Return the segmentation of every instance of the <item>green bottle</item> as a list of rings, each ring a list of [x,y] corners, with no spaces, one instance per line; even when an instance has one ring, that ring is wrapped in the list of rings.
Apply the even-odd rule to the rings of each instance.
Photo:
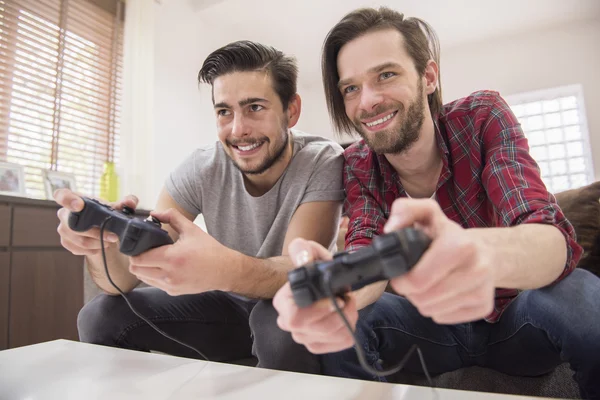
[[[100,198],[109,202],[115,202],[119,200],[119,178],[115,170],[115,163],[108,161],[104,163],[104,169],[103,173],[101,177],[100,186]]]

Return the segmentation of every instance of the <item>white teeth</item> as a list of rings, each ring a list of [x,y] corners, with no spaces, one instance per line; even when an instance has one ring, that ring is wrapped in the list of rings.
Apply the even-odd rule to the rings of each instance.
[[[395,114],[395,112],[392,113],[384,117],[372,122],[367,123],[365,124],[369,127],[372,127],[378,125],[387,121],[392,118]]]
[[[245,146],[237,146],[240,150],[245,151],[249,151],[254,149],[261,145],[261,143],[256,143],[251,145]]]

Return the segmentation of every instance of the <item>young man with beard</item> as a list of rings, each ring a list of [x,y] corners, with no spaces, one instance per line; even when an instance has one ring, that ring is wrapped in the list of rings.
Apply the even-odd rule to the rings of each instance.
[[[575,268],[582,252],[571,226],[541,180],[538,167],[529,154],[527,142],[519,124],[504,100],[496,92],[482,91],[443,106],[441,99],[438,47],[434,32],[426,23],[386,8],[357,10],[344,17],[328,34],[323,49],[323,78],[330,114],[338,131],[355,131],[364,139],[345,150],[344,184],[347,195],[344,212],[350,217],[345,248],[350,252],[370,244],[374,236],[414,224],[433,239],[430,247],[411,271],[390,281],[398,295],[384,292],[385,282],[371,285],[351,294],[343,307],[373,368],[397,363],[415,343],[421,348],[429,371],[434,375],[477,364],[513,375],[534,376],[544,374],[563,362],[570,363],[584,398],[600,398],[600,297],[600,280],[589,272]],[[297,309],[287,284],[278,293],[273,302],[280,315],[277,323],[311,351],[322,355],[324,372],[331,375],[382,380],[363,370],[358,362],[351,337],[339,317],[323,302],[306,309]],[[327,250],[313,242],[298,239],[290,244],[290,253],[298,266],[311,259],[331,257]],[[418,373],[423,373],[417,356],[412,357],[405,369]]]
[[[261,367],[307,372],[320,372],[317,358],[276,326],[276,314],[269,300],[286,280],[287,272],[293,265],[287,253],[288,244],[293,238],[306,237],[334,250],[343,197],[342,176],[343,159],[341,146],[331,141],[292,130],[300,117],[301,101],[296,91],[297,67],[294,59],[271,47],[246,41],[225,45],[208,56],[199,73],[199,81],[211,84],[219,141],[214,145],[194,151],[168,178],[152,214],[161,221],[175,242],[130,258],[119,254],[115,236],[109,233],[108,264],[112,278],[139,312],[168,334],[198,349],[212,361],[227,361],[256,356]],[[103,269],[98,229],[80,234],[70,230],[67,223],[69,211],[79,211],[83,205],[81,198],[62,189],[55,194],[56,201],[61,204],[59,232],[64,246],[73,253],[86,256],[92,278],[106,293],[95,298],[81,310],[78,320],[79,337],[85,342],[145,351],[154,350],[180,356],[197,357],[196,353],[162,336],[130,311],[129,307],[107,280]],[[208,234],[192,223],[200,212],[204,216]],[[135,208],[137,199],[127,196],[116,208],[126,204]],[[141,280],[151,287],[133,290]]]

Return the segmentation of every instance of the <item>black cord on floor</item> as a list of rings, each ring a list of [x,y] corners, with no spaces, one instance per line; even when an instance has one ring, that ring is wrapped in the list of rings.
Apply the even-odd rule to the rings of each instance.
[[[110,276],[107,263],[104,242],[104,232],[106,227],[106,223],[113,217],[108,217],[100,224],[100,239],[102,250],[101,248],[105,272],[108,280],[113,287],[118,291],[134,314],[144,321],[156,331],[163,336],[187,348],[192,350],[199,355],[206,361],[210,361],[204,354],[195,348],[171,336],[163,331],[137,311],[130,302],[125,293],[115,284]]]
[[[370,366],[366,361],[364,351],[361,346],[348,321],[338,305],[335,296],[332,292],[331,287],[331,272],[327,270],[324,277],[325,287],[328,295],[336,311],[342,319],[346,327],[354,339],[356,352],[360,363],[363,369],[375,376],[382,377],[391,375],[401,370],[416,349],[425,375],[431,388],[435,389],[431,378],[428,372],[421,350],[417,345],[413,345],[403,359],[394,367],[380,371]],[[100,237],[102,256],[106,275],[109,282],[119,293],[125,301],[133,313],[145,322],[161,335],[199,354],[204,360],[209,361],[209,359],[201,352],[192,346],[185,343],[175,338],[164,332],[135,309],[123,291],[115,284],[110,276],[108,268],[104,243],[104,233],[107,222],[113,217],[108,217],[100,224]]]
[[[369,365],[364,354],[364,350],[361,345],[349,322],[337,303],[336,297],[333,293],[331,286],[331,270],[325,270],[323,280],[324,286],[333,306],[351,335],[355,343],[354,347],[356,351],[358,359],[363,369],[373,375],[379,377],[384,377],[395,373],[401,370],[415,350],[417,351],[423,371],[427,379],[429,385],[433,390],[435,388],[426,366],[423,355],[420,349],[416,344],[412,346],[404,357],[397,365],[387,369],[378,370]]]

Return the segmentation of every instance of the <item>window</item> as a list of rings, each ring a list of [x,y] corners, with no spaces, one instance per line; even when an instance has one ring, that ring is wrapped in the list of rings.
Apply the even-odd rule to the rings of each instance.
[[[90,195],[98,195],[103,166],[106,161],[118,162],[119,116],[120,111],[123,31],[122,4],[119,0],[0,0],[0,159],[25,165],[27,194],[31,197],[44,198],[45,194],[42,179],[42,169],[49,169],[75,174],[78,191]]]
[[[529,143],[530,153],[540,167],[542,179],[550,192],[557,192],[586,185],[594,180],[593,167],[584,107],[582,89],[580,85],[575,85],[558,88],[510,96],[506,98],[516,116],[519,120]]]

